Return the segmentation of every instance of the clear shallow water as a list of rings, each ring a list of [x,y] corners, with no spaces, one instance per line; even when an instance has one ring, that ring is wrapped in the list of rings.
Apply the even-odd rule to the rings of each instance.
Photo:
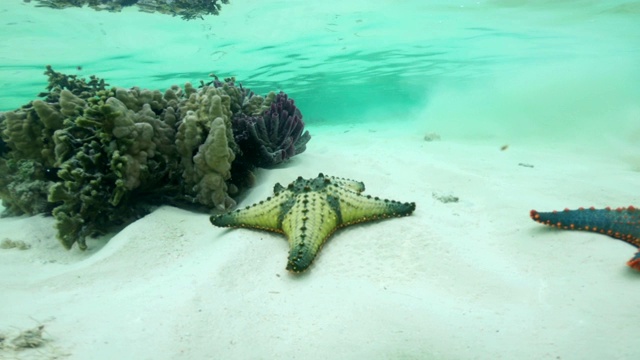
[[[234,76],[259,93],[281,88],[297,100],[314,137],[309,150],[295,161],[319,166],[340,149],[354,157],[338,164],[335,174],[360,173],[374,196],[403,189],[397,199],[417,201],[421,213],[410,218],[402,244],[383,241],[372,247],[365,233],[345,235],[319,256],[334,263],[321,263],[308,283],[275,284],[274,272],[282,270],[286,244],[274,249],[268,260],[258,248],[249,250],[233,236],[215,242],[206,218],[167,208],[119,235],[110,250],[69,269],[64,263],[52,264],[49,255],[10,270],[32,275],[35,265],[72,273],[76,289],[68,292],[69,276],[59,277],[43,286],[26,275],[11,279],[11,326],[26,328],[35,325],[22,314],[57,319],[50,334],[78,354],[109,354],[115,347],[131,352],[130,339],[140,339],[138,350],[196,358],[222,352],[240,355],[241,349],[268,350],[296,355],[312,353],[331,343],[336,353],[369,354],[419,358],[452,353],[460,357],[504,355],[529,347],[531,356],[623,358],[636,350],[626,321],[637,307],[623,306],[628,297],[630,276],[622,268],[632,248],[624,243],[576,233],[576,242],[558,242],[526,218],[530,207],[635,204],[634,184],[613,161],[609,168],[589,157],[531,156],[507,151],[514,163],[535,158],[536,176],[500,167],[494,157],[471,146],[434,153],[430,145],[407,141],[405,147],[371,160],[366,156],[380,151],[391,131],[371,131],[366,125],[344,136],[341,128],[312,129],[321,124],[380,122],[388,119],[412,126],[421,138],[422,130],[480,138],[492,136],[506,142],[512,134],[528,133],[546,141],[570,141],[589,136],[633,137],[640,123],[639,92],[640,9],[637,2],[607,1],[454,2],[412,1],[234,1],[217,17],[188,22],[172,17],[131,12],[115,14],[79,9],[57,11],[6,0],[0,10],[0,109],[10,110],[34,98],[45,87],[44,64],[52,64],[57,71],[104,77],[113,85],[159,88],[205,78],[209,72]],[[28,219],[14,227],[25,239],[43,241],[53,236],[52,224]],[[276,176],[287,179],[306,169],[298,167],[265,174],[247,204],[268,194]],[[432,206],[431,189],[455,190],[464,203],[457,210]],[[95,312],[95,294],[128,306],[113,312]],[[136,263],[145,273],[132,279],[121,264]],[[372,229],[382,240],[396,220]],[[246,264],[262,264],[266,271],[257,272],[254,266],[238,266],[238,255],[246,256]],[[126,241],[132,235],[153,234],[152,241]],[[295,325],[315,325],[313,337]],[[33,290],[34,296],[24,302],[22,289]],[[365,248],[369,261],[353,260]],[[400,272],[390,249],[404,261]],[[79,335],[71,341],[62,337],[67,332]],[[73,312],[60,311],[72,300]],[[589,347],[582,346],[576,339],[590,339]],[[460,221],[474,225],[472,235]],[[344,318],[360,326],[346,328]],[[12,265],[25,262],[12,254]],[[407,169],[408,176],[388,169]],[[374,142],[354,132],[377,137]],[[154,337],[149,337],[149,324],[154,324]],[[280,295],[264,292],[275,289],[283,290]],[[246,318],[256,327],[247,331]],[[263,336],[269,343],[255,343]]]
[[[220,16],[190,21],[159,14],[148,14],[129,9],[122,13],[97,12],[89,9],[52,10],[14,0],[4,2],[0,14],[0,110],[11,110],[31,100],[45,87],[44,66],[49,63],[58,71],[103,77],[112,85],[164,89],[173,84],[197,82],[213,72],[221,76],[233,76],[258,93],[279,89],[291,94],[302,110],[308,124],[420,119],[426,129],[493,133],[510,130],[534,132],[554,127],[546,136],[593,122],[586,130],[598,131],[597,123],[607,119],[626,129],[629,124],[639,123],[640,69],[640,1],[433,1],[415,0],[321,1],[290,0],[284,1],[234,0],[223,8]]]

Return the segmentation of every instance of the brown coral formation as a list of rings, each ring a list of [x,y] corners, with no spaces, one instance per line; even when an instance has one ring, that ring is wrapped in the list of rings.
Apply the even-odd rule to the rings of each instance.
[[[125,223],[147,213],[152,205],[167,204],[225,210],[235,205],[233,198],[252,181],[251,171],[256,165],[245,159],[242,163],[233,161],[244,152],[235,141],[232,117],[268,108],[265,99],[237,86],[232,81],[204,83],[196,89],[189,82],[183,87],[173,86],[164,92],[135,88],[108,87],[105,81],[92,76],[89,81],[55,72],[50,66],[45,73],[49,78],[48,92],[39,95],[44,99],[32,101],[17,110],[0,114],[0,197],[8,215],[50,213],[56,218],[59,239],[67,249],[77,243],[81,249],[86,248],[85,238],[108,231],[112,226]]]

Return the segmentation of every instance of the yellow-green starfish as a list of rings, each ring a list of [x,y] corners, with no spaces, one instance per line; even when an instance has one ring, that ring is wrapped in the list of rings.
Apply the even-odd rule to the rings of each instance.
[[[245,227],[283,233],[287,236],[290,246],[287,270],[301,272],[307,269],[328,237],[338,228],[357,223],[393,217],[409,216],[415,209],[415,203],[403,203],[359,194],[364,190],[364,183],[351,180],[327,176],[320,173],[317,178],[307,179],[299,177],[285,188],[278,183],[274,187],[274,196],[242,209],[211,217],[212,224],[221,227]]]

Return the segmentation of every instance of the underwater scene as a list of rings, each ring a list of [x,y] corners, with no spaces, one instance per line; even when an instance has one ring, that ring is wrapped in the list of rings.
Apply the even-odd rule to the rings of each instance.
[[[640,1],[542,0],[351,0],[5,0],[0,7],[0,350],[0,359],[639,359],[636,325],[640,323],[640,196],[634,189],[640,188]]]

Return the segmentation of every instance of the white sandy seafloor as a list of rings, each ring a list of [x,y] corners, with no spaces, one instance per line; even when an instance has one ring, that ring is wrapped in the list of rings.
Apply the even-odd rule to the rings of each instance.
[[[258,184],[239,205],[244,206],[269,196],[275,182],[288,183],[298,176],[313,177],[319,172],[365,181],[367,194],[403,201],[415,201],[418,207],[412,216],[345,228],[331,237],[308,272],[296,277],[285,270],[288,246],[281,235],[243,229],[231,230],[212,227],[207,215],[164,206],[122,230],[107,241],[92,241],[90,251],[64,250],[54,238],[53,219],[39,216],[0,219],[0,237],[31,244],[28,250],[0,249],[0,330],[8,340],[22,331],[43,325],[45,343],[36,349],[0,351],[0,358],[146,359],[638,359],[639,274],[624,264],[637,250],[624,242],[593,233],[560,231],[540,226],[528,217],[531,208],[543,211],[568,207],[637,205],[638,172],[630,157],[564,144],[541,146],[532,142],[508,142],[495,138],[472,142],[447,138],[445,131],[440,141],[425,142],[423,128],[377,124],[309,127],[314,136],[306,152],[281,168],[258,173]],[[442,203],[433,194],[457,196],[460,202]]]

